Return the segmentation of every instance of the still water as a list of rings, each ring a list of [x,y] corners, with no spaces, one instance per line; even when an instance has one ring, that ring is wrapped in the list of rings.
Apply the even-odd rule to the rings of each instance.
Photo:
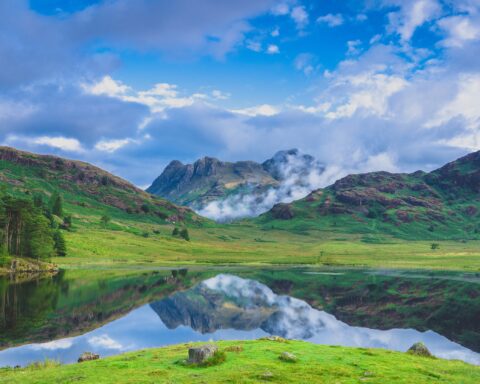
[[[345,318],[345,311],[355,312],[384,305],[386,296],[396,303],[395,292],[361,298],[352,298],[351,284],[369,286],[372,292],[379,288],[388,290],[385,280],[401,288],[416,276],[378,278],[367,271],[360,272],[288,271],[189,271],[183,269],[170,274],[148,273],[106,276],[99,272],[94,276],[79,273],[71,278],[63,276],[24,283],[10,283],[3,304],[3,333],[0,339],[4,349],[0,353],[0,366],[24,365],[49,358],[65,363],[74,362],[83,352],[88,351],[107,356],[140,349],[194,341],[255,339],[267,335],[274,335],[321,344],[381,348],[405,352],[415,342],[423,341],[435,356],[447,359],[458,359],[480,366],[480,354],[432,330],[418,330],[408,327],[377,329],[366,325],[368,321],[352,317],[353,321],[364,326],[355,326],[339,319],[335,315],[316,308],[307,302],[317,303],[323,295],[336,303],[334,307]],[[415,312],[415,308],[401,308],[406,304],[396,302],[400,312],[409,310]],[[435,290],[436,279],[430,276],[426,281]],[[474,284],[471,289],[479,289],[475,281],[462,284]],[[14,299],[21,308],[12,308]],[[469,334],[474,335],[476,330],[468,329]],[[286,295],[282,291],[293,292]],[[337,297],[331,297],[336,291]]]

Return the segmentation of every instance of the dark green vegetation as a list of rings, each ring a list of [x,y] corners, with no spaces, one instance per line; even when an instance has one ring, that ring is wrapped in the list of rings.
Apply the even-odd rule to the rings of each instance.
[[[273,209],[256,220],[265,230],[274,228],[306,233],[313,229],[332,232],[364,234],[363,241],[372,243],[385,242],[385,235],[411,240],[426,239],[448,239],[467,240],[480,238],[480,151],[454,161],[431,173],[417,172],[410,174],[393,174],[385,172],[379,172],[347,176],[327,188],[316,190],[303,199],[289,204],[278,204]]]
[[[61,220],[63,215],[61,197],[53,194],[53,199],[50,205],[44,203],[40,197],[36,195],[33,200],[26,197],[21,198],[12,196],[4,192],[0,197],[0,267],[10,267],[12,257],[34,259],[38,261],[48,261],[54,256],[66,256],[67,250],[63,235],[58,228],[56,220]],[[11,269],[18,269],[15,261]]]
[[[253,161],[223,162],[215,158],[207,157],[198,160],[193,164],[184,164],[176,160],[171,162],[147,190],[151,193],[165,198],[176,203],[196,207],[202,207],[213,200],[221,200],[233,195],[254,194],[259,194],[273,188],[277,188],[286,176],[283,168],[291,159],[295,159],[297,173],[305,173],[315,168],[321,173],[323,169],[312,156],[303,154],[296,149],[285,151],[280,151],[272,158],[260,164]]]
[[[63,383],[71,382],[82,383],[118,383],[125,382],[148,383],[152,382],[173,383],[254,383],[264,382],[287,383],[356,383],[365,381],[372,383],[430,383],[434,382],[475,384],[480,381],[480,368],[456,361],[448,361],[396,352],[372,349],[359,349],[316,345],[299,341],[280,342],[264,340],[240,341],[219,342],[218,346],[226,357],[224,362],[208,367],[189,366],[179,363],[185,359],[189,345],[179,345],[157,349],[144,350],[113,357],[80,364],[60,366],[50,363],[44,367],[40,365],[19,369],[0,369],[0,383],[21,384],[54,382]],[[279,356],[286,351],[298,357],[298,361],[291,363],[280,360]],[[228,352],[232,347],[238,347],[235,352]]]

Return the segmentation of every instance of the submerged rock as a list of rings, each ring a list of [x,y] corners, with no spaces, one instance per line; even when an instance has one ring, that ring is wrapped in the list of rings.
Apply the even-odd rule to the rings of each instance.
[[[200,364],[213,357],[218,350],[217,346],[210,344],[209,344],[191,348],[188,350],[189,356],[188,363],[193,364]]]
[[[96,360],[100,358],[101,357],[97,354],[89,352],[85,352],[79,357],[78,362],[79,363],[87,361]]]
[[[410,347],[407,352],[408,353],[415,355],[427,357],[431,357],[433,356],[429,350],[424,343],[420,342],[417,342]]]

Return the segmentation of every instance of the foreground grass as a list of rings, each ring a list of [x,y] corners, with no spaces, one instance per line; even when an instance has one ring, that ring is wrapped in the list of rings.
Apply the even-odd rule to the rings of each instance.
[[[376,349],[362,349],[316,345],[299,341],[282,342],[255,340],[256,341],[218,342],[220,349],[226,351],[226,361],[212,367],[189,367],[180,362],[187,357],[187,345],[178,345],[157,349],[144,350],[86,363],[59,366],[43,367],[39,365],[21,369],[0,369],[0,383],[20,383],[24,384],[43,383],[150,383],[154,382],[169,383],[250,383],[264,382],[287,383],[417,383],[480,383],[480,368],[460,362],[414,356],[408,354]],[[298,358],[297,362],[283,362],[279,357],[282,352],[291,352]]]
[[[333,232],[313,231],[303,234],[298,234],[282,230],[273,230],[263,231],[256,226],[247,224],[236,224],[195,228],[189,228],[191,242],[170,236],[174,226],[124,221],[112,222],[108,228],[102,228],[98,223],[98,217],[77,219],[74,232],[66,233],[69,255],[65,258],[58,258],[53,261],[65,268],[103,266],[161,265],[198,264],[246,264],[250,265],[273,264],[299,265],[303,264],[337,266],[341,267],[352,266],[371,268],[420,268],[434,270],[451,270],[480,271],[480,241],[437,241],[439,248],[432,251],[431,246],[432,241],[409,241],[385,237],[380,239],[366,239],[360,235],[337,234]]]

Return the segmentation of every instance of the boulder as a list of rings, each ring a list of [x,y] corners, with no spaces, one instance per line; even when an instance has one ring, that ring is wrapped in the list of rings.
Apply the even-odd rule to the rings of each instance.
[[[432,357],[432,355],[431,353],[425,345],[425,344],[421,342],[417,342],[410,347],[407,352],[408,353],[415,355],[427,357]]]
[[[197,347],[189,348],[188,352],[189,356],[188,363],[193,364],[200,364],[213,357],[218,350],[217,346],[210,344],[206,344],[208,345],[204,345]]]
[[[288,352],[284,352],[279,356],[280,360],[287,362],[295,362],[297,361],[297,357],[293,354]]]
[[[97,354],[89,352],[84,352],[78,359],[78,363],[84,362],[87,361],[96,360],[100,358],[101,357]]]

